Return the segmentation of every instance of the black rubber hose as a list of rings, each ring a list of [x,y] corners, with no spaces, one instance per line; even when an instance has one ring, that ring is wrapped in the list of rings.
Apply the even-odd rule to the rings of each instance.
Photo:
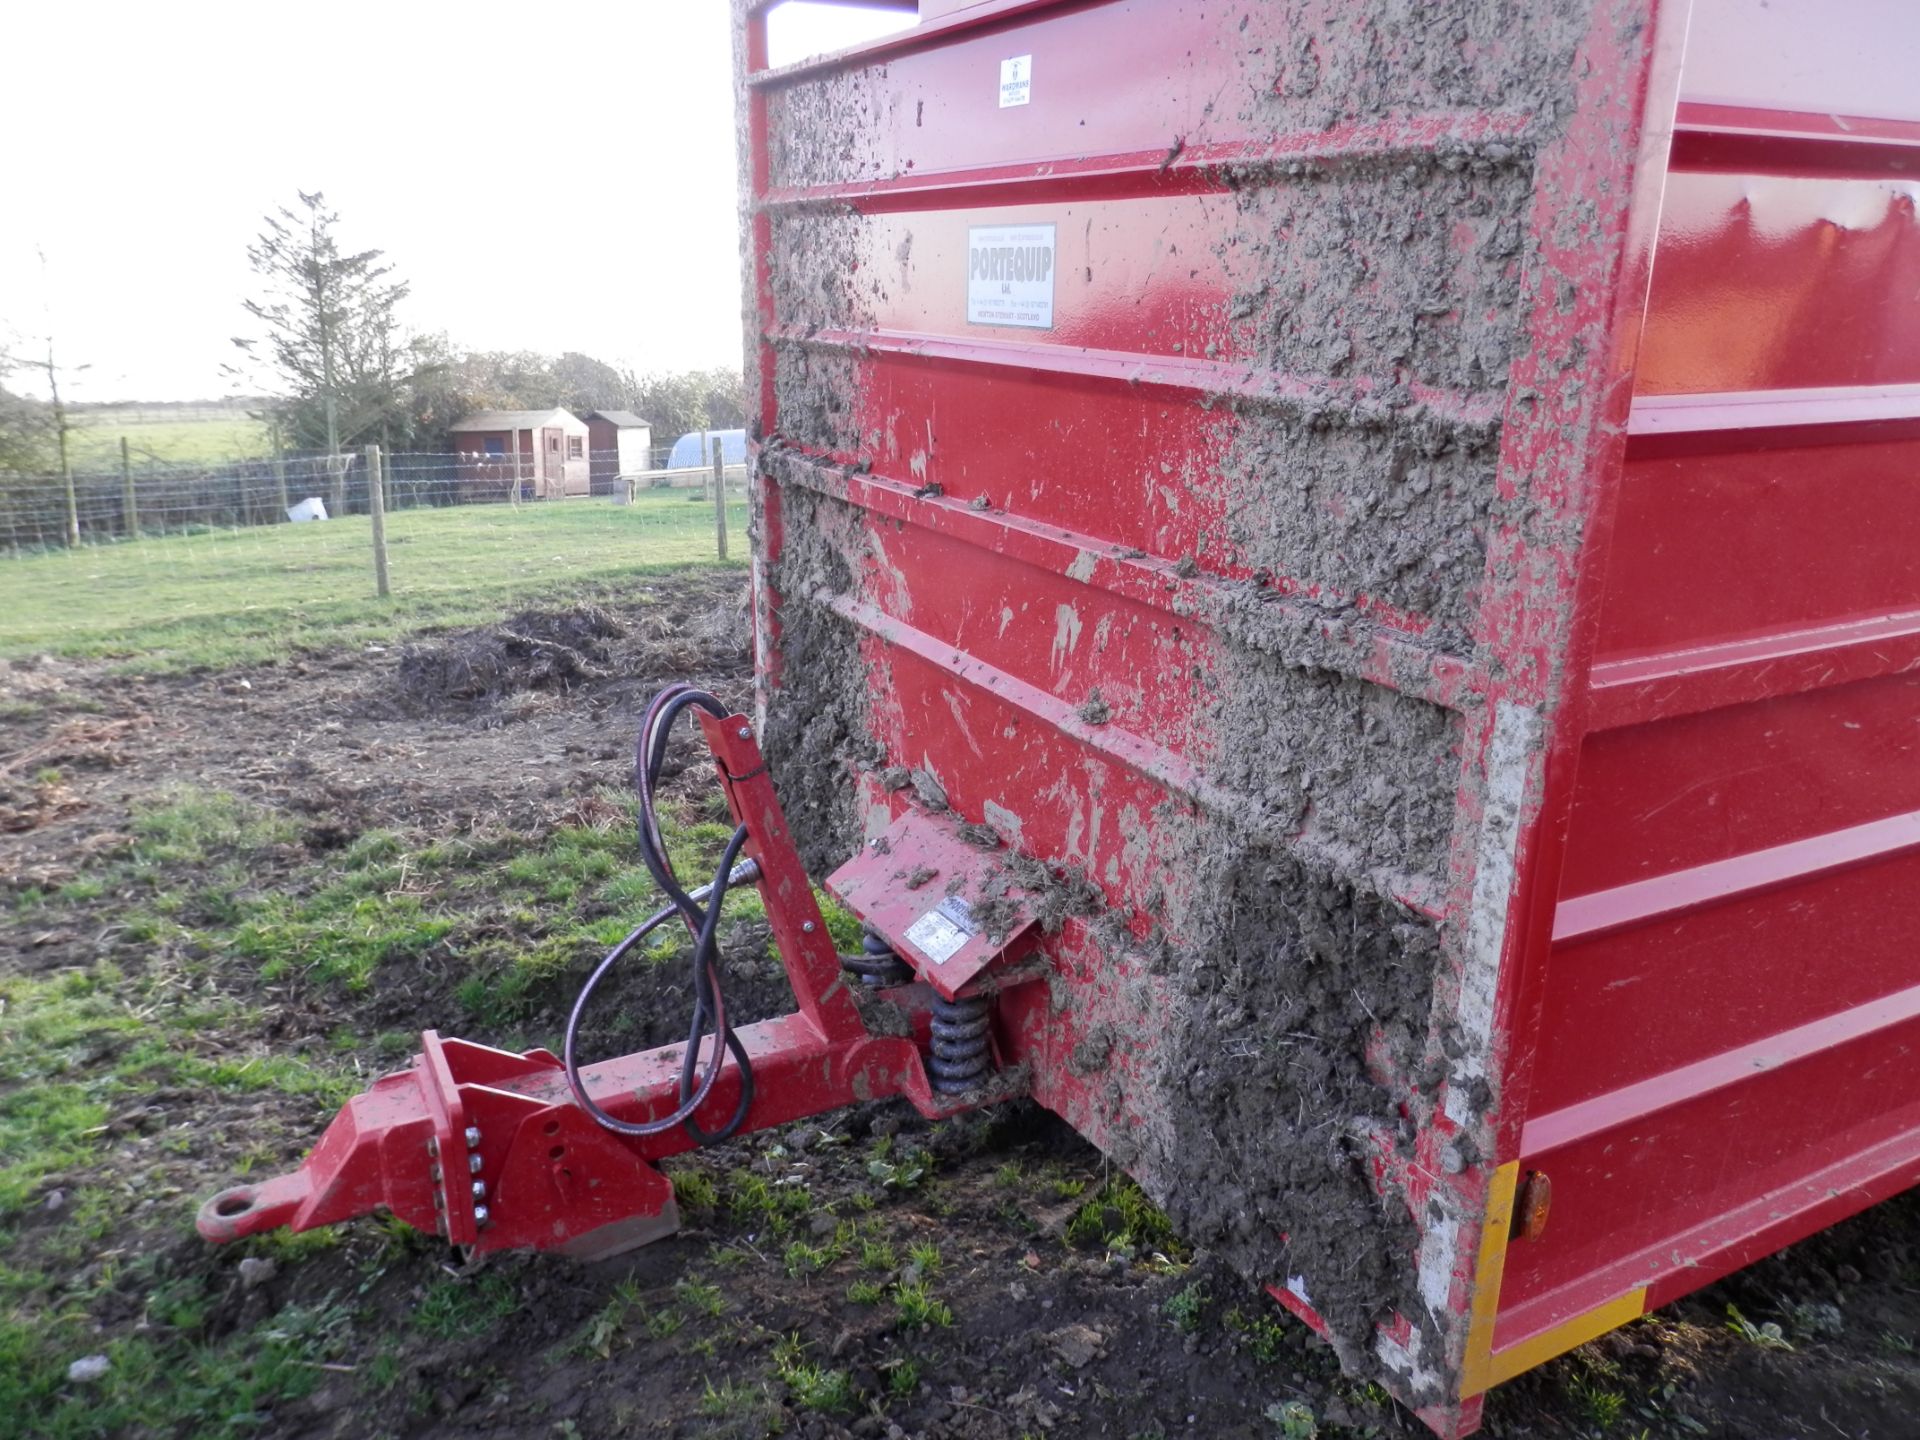
[[[750,1057],[727,1020],[717,974],[718,926],[732,868],[748,836],[746,825],[737,826],[722,856],[711,892],[707,898],[705,918],[695,948],[695,1003],[683,1062],[680,1087],[685,1129],[698,1145],[712,1144],[732,1136],[744,1122],[754,1097],[754,1079]],[[722,1050],[732,1053],[740,1072],[740,1094],[733,1116],[718,1130],[708,1134],[694,1119],[694,1112],[711,1089],[722,1065]],[[698,1044],[711,1019],[715,1039],[713,1064],[696,1100],[692,1100]]]
[[[746,1119],[755,1091],[750,1058],[728,1021],[718,968],[718,925],[736,860],[749,835],[744,825],[734,829],[703,904],[679,885],[658,826],[653,794],[662,771],[673,722],[684,709],[696,705],[721,718],[731,712],[714,696],[683,683],[666,687],[651,700],[636,741],[635,782],[638,795],[637,839],[644,864],[670,902],[617,944],[594,970],[576,998],[564,1036],[564,1060],[569,1086],[577,1102],[605,1129],[628,1136],[652,1136],[683,1124],[697,1144],[712,1144],[735,1133]],[[693,939],[691,977],[694,1000],[679,1085],[679,1103],[670,1115],[645,1122],[624,1122],[602,1110],[585,1092],[576,1057],[578,1029],[589,1000],[604,975],[648,933],[677,913]],[[732,1117],[717,1132],[705,1132],[692,1117],[713,1090],[729,1052],[741,1071],[741,1095]],[[711,1062],[699,1073],[699,1051],[710,1026],[714,1039]]]
[[[656,883],[679,908],[694,941],[693,984],[695,1000],[682,1076],[682,1110],[689,1110],[689,1096],[698,1093],[691,1106],[695,1109],[716,1081],[726,1053],[731,1052],[742,1071],[742,1100],[733,1118],[719,1131],[709,1135],[687,1116],[687,1129],[697,1143],[711,1143],[734,1133],[743,1122],[754,1090],[750,1059],[726,1022],[724,999],[715,962],[719,900],[723,900],[731,861],[724,862],[704,912],[678,884],[658,823],[654,795],[664,764],[673,724],[682,711],[694,705],[721,719],[731,711],[709,692],[679,682],[660,691],[649,705],[635,749],[636,789],[639,793],[638,840],[643,860]],[[696,1086],[693,1077],[700,1039],[711,1020],[717,1038],[711,1063]]]
[[[656,912],[611,949],[584,983],[575,1000],[564,1032],[563,1059],[567,1080],[576,1101],[597,1123],[616,1133],[631,1135],[654,1135],[672,1127],[678,1119],[638,1124],[622,1121],[602,1110],[588,1095],[582,1082],[576,1052],[578,1029],[591,996],[604,975],[643,938],[678,913],[677,907],[670,904]]]
[[[638,818],[638,840],[642,858],[653,880],[680,911],[695,935],[702,919],[698,906],[677,882],[658,825],[653,796],[664,762],[673,722],[684,708],[696,704],[718,718],[728,715],[728,709],[712,694],[681,683],[664,688],[650,703],[636,743],[635,788],[640,800]]]
[[[563,1060],[569,1086],[576,1100],[596,1122],[613,1132],[634,1137],[653,1136],[685,1123],[698,1143],[712,1143],[733,1134],[744,1120],[754,1095],[751,1067],[742,1045],[725,1021],[723,1004],[711,982],[718,916],[746,830],[742,825],[732,835],[708,899],[700,939],[695,946],[695,1010],[681,1077],[680,1103],[670,1115],[645,1122],[625,1122],[601,1109],[589,1096],[580,1077],[577,1050],[578,1030],[592,995],[606,973],[644,937],[679,912],[674,904],[663,907],[620,941],[595,968],[577,996],[564,1033]],[[691,1118],[709,1095],[718,1076],[723,1051],[731,1051],[741,1068],[742,1094],[728,1125],[708,1136]],[[713,1061],[696,1087],[693,1072],[709,1014],[717,1020]]]

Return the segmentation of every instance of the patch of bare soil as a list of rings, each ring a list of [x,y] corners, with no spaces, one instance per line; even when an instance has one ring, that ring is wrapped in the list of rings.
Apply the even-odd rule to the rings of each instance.
[[[929,1128],[902,1105],[864,1107],[725,1145],[694,1162],[714,1180],[716,1205],[689,1204],[682,1234],[632,1255],[588,1266],[546,1257],[505,1257],[473,1271],[430,1243],[359,1222],[325,1250],[211,1249],[192,1233],[193,1208],[248,1160],[260,1175],[293,1165],[331,1113],[312,1096],[183,1087],[158,1091],[110,1116],[100,1166],[50,1178],[10,1242],[10,1260],[28,1261],[68,1224],[89,1187],[138,1185],[130,1219],[99,1242],[68,1282],[105,1287],[93,1313],[101,1347],[161,1324],[155,1293],[193,1286],[211,1297],[192,1342],[244,1336],[294,1307],[344,1306],[352,1319],[310,1393],[252,1418],[260,1433],[289,1437],[480,1436],[1134,1437],[1395,1436],[1426,1433],[1387,1401],[1339,1377],[1328,1351],[1206,1253],[1184,1268],[1142,1246],[1067,1227],[1107,1175],[1100,1157],[1048,1116],[1026,1105]],[[377,827],[433,838],[544,834],[588,816],[631,776],[631,730],[648,696],[668,679],[695,678],[742,704],[749,688],[744,597],[738,575],[693,575],[657,581],[622,604],[516,616],[500,626],[422,636],[405,646],[190,677],[130,678],[102,666],[44,660],[0,673],[0,850],[13,888],[62,885],[126,839],[136,805],[183,785],[235,793],[298,822],[298,839],[264,852],[251,882],[267,891]],[[1500,1436],[1904,1437],[1920,1412],[1920,1206],[1908,1195],[1505,1388],[1490,1403],[1487,1433]],[[369,1076],[398,1058],[372,1050],[374,1028],[456,1027],[453,956],[353,1001],[294,982],[250,981],[258,1032],[204,1037],[209,1059],[247,1049],[324,1056],[346,1042]],[[58,927],[0,924],[0,975],[141,962],[111,894],[72,906]],[[671,967],[638,967],[607,994],[625,1046],[675,1039],[686,1014],[684,979]],[[759,934],[733,936],[730,1001],[757,1015],[789,1001]],[[741,1197],[797,1189],[806,1203],[777,1220]],[[896,1298],[919,1286],[951,1315],[915,1322]],[[1780,1346],[1731,1328],[1730,1304],[1755,1324],[1778,1323]],[[807,1392],[808,1369],[844,1379],[844,1391]],[[688,751],[678,757],[689,792],[708,783]],[[550,1026],[551,996],[529,1024]]]
[[[41,705],[40,715],[0,723],[0,817],[18,835],[8,846],[12,874],[32,873],[40,884],[71,877],[73,857],[89,835],[124,828],[132,803],[174,786],[222,790],[301,818],[308,848],[322,850],[380,826],[454,837],[494,828],[532,833],[560,822],[582,794],[630,780],[631,731],[649,695],[668,681],[695,676],[742,705],[749,699],[748,619],[739,575],[699,572],[639,586],[630,604],[516,616],[497,626],[424,634],[411,643],[222,672],[144,677],[100,663],[52,659],[0,662],[0,699]],[[52,806],[32,798],[34,773],[57,768],[63,790]]]

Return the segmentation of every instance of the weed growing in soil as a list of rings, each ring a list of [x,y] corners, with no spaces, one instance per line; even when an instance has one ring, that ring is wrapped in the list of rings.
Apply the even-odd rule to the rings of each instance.
[[[786,1245],[784,1260],[787,1273],[790,1277],[798,1277],[815,1273],[830,1264],[835,1256],[828,1249],[800,1240],[795,1240]]]
[[[894,1300],[897,1319],[903,1329],[945,1328],[952,1325],[954,1316],[950,1307],[932,1296],[923,1282],[897,1284],[894,1290]]]
[[[616,1287],[611,1297],[587,1322],[573,1348],[575,1353],[595,1355],[602,1359],[611,1359],[615,1341],[640,1303],[638,1288],[632,1281],[624,1281]]]
[[[1315,1440],[1320,1433],[1317,1419],[1311,1407],[1297,1399],[1270,1405],[1264,1414],[1274,1424],[1283,1440]]]
[[[669,1175],[676,1201],[683,1212],[711,1214],[719,1205],[718,1190],[711,1176],[704,1171],[696,1169],[676,1169]]]
[[[806,1409],[828,1412],[845,1412],[853,1407],[854,1393],[850,1376],[846,1371],[822,1367],[806,1360],[804,1344],[796,1333],[781,1340],[774,1349],[775,1374],[789,1390],[795,1403]]]
[[[871,1159],[868,1165],[869,1175],[887,1189],[909,1191],[919,1188],[930,1171],[925,1155],[910,1154],[897,1161],[881,1156]]]
[[[1089,1182],[1086,1177],[1066,1174],[1056,1163],[1049,1162],[1042,1170],[1042,1192],[1057,1201],[1076,1198],[1085,1193]]]
[[[1164,1307],[1175,1329],[1184,1334],[1197,1333],[1208,1298],[1207,1292],[1203,1284],[1197,1281],[1184,1287],[1169,1298]]]
[[[1264,1313],[1249,1315],[1236,1305],[1222,1315],[1222,1322],[1226,1329],[1237,1336],[1240,1344],[1263,1362],[1275,1363],[1291,1348],[1294,1336],[1276,1316]]]
[[[1726,1308],[1728,1317],[1727,1329],[1759,1348],[1789,1351],[1794,1349],[1793,1343],[1787,1340],[1779,1323],[1770,1321],[1757,1324],[1749,1320],[1735,1304],[1729,1303]]]
[[[776,1235],[784,1236],[791,1228],[794,1222],[812,1209],[812,1197],[804,1185],[777,1185],[764,1176],[748,1170],[736,1169],[728,1173],[725,1195],[728,1211],[737,1223],[764,1226]]]
[[[670,1309],[660,1309],[652,1312],[647,1318],[645,1327],[648,1335],[655,1340],[665,1339],[678,1332],[685,1323],[685,1317],[676,1310]]]
[[[444,1338],[482,1332],[489,1324],[514,1312],[519,1303],[518,1291],[506,1276],[498,1272],[490,1272],[475,1278],[441,1276],[430,1285],[414,1311],[413,1324],[427,1335]]]
[[[1172,1227],[1171,1223],[1132,1179],[1122,1176],[1107,1180],[1078,1209],[1067,1224],[1065,1235],[1070,1244],[1105,1247],[1109,1252],[1134,1257],[1157,1253],[1176,1263],[1186,1263],[1192,1253]]]
[[[675,1283],[675,1292],[680,1303],[695,1313],[708,1316],[717,1316],[723,1313],[728,1306],[719,1285],[690,1278],[683,1278]]]
[[[1571,1378],[1568,1387],[1569,1396],[1583,1418],[1601,1430],[1607,1430],[1617,1423],[1624,1412],[1627,1398],[1621,1392],[1609,1388],[1600,1380],[1591,1376]]]
[[[759,1413],[767,1403],[766,1393],[757,1387],[743,1385],[729,1379],[717,1387],[708,1379],[698,1407],[701,1414],[711,1419],[736,1421]]]

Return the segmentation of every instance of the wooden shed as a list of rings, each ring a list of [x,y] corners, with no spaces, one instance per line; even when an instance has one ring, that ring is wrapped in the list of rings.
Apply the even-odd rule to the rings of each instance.
[[[504,495],[516,483],[523,498],[554,498],[589,494],[588,425],[565,409],[477,412],[450,426],[462,488],[474,492],[497,489]]]
[[[651,428],[648,422],[628,411],[618,410],[592,410],[583,415],[589,434],[588,444],[592,494],[609,495],[624,491],[626,482],[647,470],[650,465]]]

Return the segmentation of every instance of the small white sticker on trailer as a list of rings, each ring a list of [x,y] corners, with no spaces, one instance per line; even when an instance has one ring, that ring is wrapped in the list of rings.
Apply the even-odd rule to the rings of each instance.
[[[922,915],[907,928],[905,936],[912,945],[936,963],[943,963],[952,958],[978,931],[965,899],[954,896],[942,900],[935,908]]]
[[[1031,82],[1032,58],[1030,54],[1005,59],[1000,63],[999,107],[1005,108],[1028,105],[1031,97]]]

